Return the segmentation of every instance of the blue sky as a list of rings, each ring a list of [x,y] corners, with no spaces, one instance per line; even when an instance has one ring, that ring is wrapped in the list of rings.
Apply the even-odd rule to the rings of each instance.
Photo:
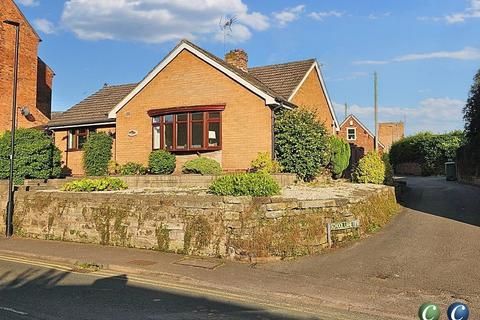
[[[373,128],[373,72],[378,71],[380,82],[380,121],[396,121],[406,119],[408,134],[425,130],[440,132],[463,128],[462,111],[474,75],[480,64],[480,0],[313,0],[307,1],[287,0],[263,1],[229,0],[15,0],[42,37],[40,55],[55,71],[53,110],[64,110],[100,88],[104,83],[115,84],[137,82],[168,53],[181,37],[186,37],[220,57],[224,54],[223,37],[219,34],[218,21],[221,16],[234,15],[239,19],[228,39],[226,49],[243,48],[248,52],[251,66],[315,58],[323,65],[324,76],[339,119],[344,120],[344,102],[350,104],[350,111],[358,116],[368,127]]]

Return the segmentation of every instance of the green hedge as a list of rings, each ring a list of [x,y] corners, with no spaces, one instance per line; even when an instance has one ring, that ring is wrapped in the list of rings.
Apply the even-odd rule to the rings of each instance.
[[[201,157],[191,160],[187,161],[182,168],[182,172],[186,174],[191,174],[212,175],[217,175],[222,173],[222,168],[219,162],[209,158]]]
[[[16,130],[15,143],[14,184],[22,184],[24,179],[41,179],[56,178],[60,176],[61,170],[61,152],[54,144],[51,138],[46,135],[43,131],[35,129],[23,129],[21,128]],[[8,179],[9,175],[10,159],[10,141],[11,137],[10,132],[6,132],[0,135],[0,179]]]
[[[174,172],[176,167],[176,159],[175,155],[165,150],[158,150],[152,152],[149,157],[149,169],[150,173],[155,174],[170,174]]]
[[[384,162],[385,170],[384,184],[387,185],[393,185],[394,181],[394,170],[390,160],[389,154],[388,153],[384,153],[382,156],[382,161]]]
[[[109,171],[109,163],[112,157],[112,147],[113,141],[112,137],[108,134],[104,132],[99,132],[97,133],[93,132],[89,134],[88,138],[83,147],[84,152],[83,155],[83,163],[85,172],[87,176],[100,176],[107,175]]]
[[[241,173],[237,174],[229,174],[219,178],[213,182],[209,189],[210,193],[217,195],[228,196],[251,196],[260,197],[271,196],[280,194],[281,189],[278,183],[269,175],[261,173]]]
[[[352,175],[353,181],[359,183],[364,183],[383,184],[385,179],[385,165],[379,155],[375,152],[370,152],[360,159],[360,160]]]
[[[120,174],[123,175],[145,175],[147,172],[147,168],[141,164],[133,162],[127,162],[126,164],[121,166],[120,169]]]
[[[313,180],[325,168],[329,161],[327,138],[327,133],[323,123],[319,122],[316,117],[316,113],[300,109],[283,111],[276,116],[275,127],[275,148],[276,158],[282,167],[284,172],[294,173],[303,180],[308,181]]]
[[[390,151],[390,160],[394,168],[399,164],[411,162],[420,164],[422,170],[422,174],[426,176],[433,175],[444,174],[444,163],[450,160],[455,160],[457,149],[463,145],[464,139],[463,133],[459,131],[455,131],[447,134],[434,134],[427,132],[420,133],[413,136],[407,137],[393,144]]]
[[[62,191],[77,192],[83,192],[106,191],[112,191],[123,190],[128,188],[127,184],[123,181],[117,178],[105,177],[106,178],[94,179],[88,179],[88,178],[67,183],[61,188]]]
[[[336,136],[329,137],[330,157],[330,165],[332,173],[335,178],[340,178],[348,167],[350,162],[351,152],[350,146],[348,142],[343,139]]]

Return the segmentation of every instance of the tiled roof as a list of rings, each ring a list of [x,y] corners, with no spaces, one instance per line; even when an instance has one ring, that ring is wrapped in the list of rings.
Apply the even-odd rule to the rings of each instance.
[[[114,122],[116,119],[109,119],[108,114],[115,106],[137,86],[137,84],[128,84],[124,85],[105,86],[95,93],[61,114],[60,116],[53,118],[48,124],[50,127],[55,126],[62,126],[74,124],[94,123],[105,122]]]
[[[288,99],[303,79],[312,66],[315,61],[314,59],[259,67],[250,68],[249,72],[245,72],[227,63],[223,60],[205,50],[186,40],[182,40],[172,51],[173,52],[181,45],[185,43],[197,50],[225,68],[239,76],[246,81],[279,101],[289,104]],[[130,93],[139,84],[127,84],[129,85],[107,86],[100,90],[66,111],[59,116],[54,118],[49,122],[48,126],[60,126],[87,123],[110,122],[114,122],[115,119],[108,118],[108,113]]]
[[[60,111],[52,111],[51,114],[51,120],[54,120],[59,118],[64,113]]]
[[[249,74],[255,77],[267,86],[285,99],[288,99],[303,79],[312,66],[315,61],[314,59],[280,64],[270,65],[259,67],[249,68]]]

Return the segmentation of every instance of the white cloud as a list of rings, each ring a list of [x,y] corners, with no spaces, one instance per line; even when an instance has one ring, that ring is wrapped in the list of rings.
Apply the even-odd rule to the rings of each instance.
[[[241,0],[95,0],[68,0],[65,4],[62,16],[62,25],[73,32],[80,38],[86,40],[115,40],[156,43],[187,38],[192,40],[201,37],[213,38],[219,40],[224,38],[218,35],[220,18],[224,16],[237,16],[238,22],[233,26],[231,36],[227,39],[231,42],[241,42],[249,39],[252,34],[251,30],[259,31],[268,29],[270,25],[268,17],[258,12],[249,12],[247,6]]]
[[[291,8],[284,9],[283,11],[278,12],[274,12],[273,15],[274,19],[278,22],[278,26],[283,27],[287,25],[287,24],[296,20],[300,17],[300,16],[305,10],[305,5],[298,5],[298,6]]]
[[[435,59],[444,59],[467,60],[480,60],[480,50],[476,48],[468,47],[458,51],[441,51],[426,53],[421,53],[409,54],[401,56],[396,57],[390,60],[366,60],[354,61],[353,64],[360,65],[378,65],[385,64],[393,62],[401,62],[422,60]]]
[[[332,17],[340,18],[343,17],[344,13],[343,12],[333,11],[328,11],[326,12],[311,12],[308,16],[314,19],[319,21],[323,21],[325,18]]]
[[[35,0],[17,0],[18,2],[19,3],[24,6],[37,6],[39,5],[39,1]]]
[[[386,13],[376,14],[370,14],[367,18],[370,20],[377,20],[391,16],[391,12],[384,12]]]
[[[480,18],[480,0],[470,0],[470,7],[468,7],[465,11],[458,13],[456,13],[445,16],[445,19],[448,24],[452,24],[465,22],[467,19],[476,18]]]
[[[406,118],[406,130],[410,133],[414,133],[422,131],[429,131],[441,133],[448,131],[462,129],[463,127],[463,115],[462,110],[466,101],[456,99],[446,98],[429,98],[421,101],[417,107],[395,107],[379,106],[379,117],[380,121],[402,121]],[[349,107],[349,112],[357,116],[367,127],[374,128],[373,118],[374,116],[374,111],[373,107],[367,107],[354,104]],[[344,105],[336,103],[335,106],[337,110],[343,110]]]
[[[46,19],[34,19],[33,22],[34,27],[40,31],[46,34],[50,34],[55,33],[56,29],[54,23]]]
[[[331,78],[327,80],[337,82],[342,81],[349,81],[354,80],[365,77],[369,75],[369,73],[365,72],[352,72],[352,73],[339,77],[335,78]]]
[[[360,60],[358,61],[354,61],[353,64],[360,65],[381,65],[389,63],[389,61],[381,60]]]

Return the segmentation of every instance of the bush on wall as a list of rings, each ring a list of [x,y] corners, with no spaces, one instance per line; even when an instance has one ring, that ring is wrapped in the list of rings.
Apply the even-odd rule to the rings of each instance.
[[[343,139],[336,136],[329,137],[330,162],[332,173],[335,178],[340,178],[343,174],[343,172],[348,168],[350,161],[351,153],[350,144]]]
[[[186,174],[191,174],[212,175],[217,175],[222,173],[222,168],[220,164],[213,159],[203,157],[199,157],[192,160],[187,161],[182,168],[182,172]]]
[[[16,129],[15,143],[14,180],[16,184],[22,184],[24,179],[41,179],[56,178],[60,176],[61,170],[61,152],[54,144],[51,138],[46,135],[43,131],[35,129],[21,129]],[[6,132],[0,135],[0,179],[8,179],[9,175],[10,159],[10,142],[11,136],[10,132]]]
[[[315,112],[299,109],[284,111],[277,115],[275,123],[275,148],[276,158],[282,167],[284,172],[295,173],[300,178],[306,181],[313,180],[322,170],[328,163],[328,155],[327,134],[324,125],[317,120]]]
[[[152,152],[149,157],[149,167],[150,173],[155,174],[170,174],[174,172],[176,167],[176,159],[175,155],[165,150],[158,150]]]
[[[75,192],[83,192],[106,191],[112,191],[123,190],[128,188],[127,184],[123,181],[117,178],[105,177],[106,178],[94,179],[88,179],[88,178],[67,183],[61,188],[62,191]]]
[[[89,134],[89,135],[87,140],[84,145],[83,162],[85,172],[87,176],[101,176],[109,174],[109,163],[112,157],[112,147],[113,141],[112,137],[108,134],[104,132],[99,132],[97,133],[93,132]]]
[[[252,172],[256,172],[268,174],[278,173],[282,171],[282,168],[280,164],[276,161],[271,158],[270,154],[265,152],[266,153],[258,153],[258,155],[256,159],[252,160],[251,165],[250,171]]]
[[[369,152],[362,158],[360,160],[352,175],[353,181],[359,183],[364,183],[383,184],[385,179],[385,165],[379,155],[375,152]]]
[[[147,168],[141,164],[133,162],[129,162],[124,165],[120,167],[120,174],[123,175],[145,175],[147,172]]]
[[[217,195],[228,196],[251,196],[260,197],[271,196],[279,194],[281,189],[279,185],[270,175],[261,173],[241,173],[237,174],[229,174],[219,178],[213,182],[209,189],[210,193]]]
[[[444,134],[434,134],[427,132],[419,133],[413,136],[410,136],[398,141],[392,145],[390,152],[390,159],[394,168],[401,164],[410,162],[419,164],[422,169],[422,174],[426,176],[440,174],[444,174],[444,162],[455,159],[457,150],[463,145],[464,137],[463,133],[459,131],[455,131]]]

